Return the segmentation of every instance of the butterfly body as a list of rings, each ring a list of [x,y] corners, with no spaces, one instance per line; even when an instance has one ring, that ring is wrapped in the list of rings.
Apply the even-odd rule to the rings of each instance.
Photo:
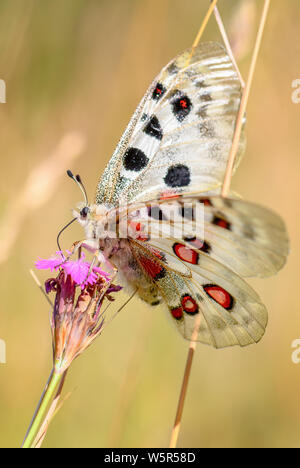
[[[131,242],[140,240],[145,241],[146,237],[140,230],[140,223],[134,223],[130,216],[123,217],[120,224],[119,211],[114,208],[110,209],[104,205],[92,205],[88,207],[88,213],[84,216],[80,216],[80,212],[77,214],[80,224],[85,228],[87,245],[95,251],[99,250],[104,261],[109,263],[112,267],[116,267],[118,271],[122,276],[121,281],[127,285],[127,289],[131,291],[136,291],[143,300],[151,305],[157,305],[162,301],[158,289],[151,280],[151,274],[157,276],[153,271],[160,269],[154,261],[144,259],[144,265],[147,271],[135,259],[133,255]]]
[[[252,276],[268,276],[275,273],[284,265],[288,252],[288,240],[284,224],[276,214],[260,206],[237,199],[220,197],[220,189],[226,168],[241,97],[241,86],[235,69],[223,47],[215,43],[207,43],[186,51],[169,63],[152,83],[134,114],[109,163],[98,185],[95,203],[84,213],[81,209],[77,215],[86,232],[86,239],[103,255],[103,259],[116,266],[123,281],[150,305],[165,304],[173,321],[182,335],[219,348],[236,345],[243,346],[260,341],[267,323],[267,311],[257,294],[242,278]],[[244,148],[243,133],[234,167],[237,167]],[[202,209],[201,224],[198,223],[198,208]]]

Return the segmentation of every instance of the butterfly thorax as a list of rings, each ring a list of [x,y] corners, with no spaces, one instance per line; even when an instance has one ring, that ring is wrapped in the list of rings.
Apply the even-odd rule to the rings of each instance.
[[[98,205],[95,204],[85,207],[84,204],[78,204],[78,211],[74,211],[74,214],[81,226],[85,229],[86,239],[90,241],[109,237],[113,237],[113,221],[115,214],[115,210],[113,210],[108,206],[104,204]]]
[[[139,263],[133,256],[132,247],[132,241],[146,241],[146,236],[141,230],[141,223],[135,223],[133,215],[128,214],[126,206],[119,209],[102,204],[85,207],[82,205],[78,206],[79,210],[75,214],[80,224],[85,228],[86,240],[88,244],[94,251],[99,250],[103,255],[105,260],[117,268],[122,278],[123,282],[131,290],[137,290],[140,297],[148,303],[153,305],[160,303],[160,297],[157,290],[150,278],[143,272]]]
[[[86,240],[90,242],[94,242],[95,249],[101,248],[103,251],[103,246],[107,246],[109,251],[113,252],[127,245],[128,239],[134,239],[143,240],[145,235],[141,231],[141,223],[134,222],[134,215],[128,213],[127,207],[113,207],[106,204],[94,204],[87,207],[79,204],[78,209],[79,210],[74,212],[75,215],[82,227],[84,228]]]

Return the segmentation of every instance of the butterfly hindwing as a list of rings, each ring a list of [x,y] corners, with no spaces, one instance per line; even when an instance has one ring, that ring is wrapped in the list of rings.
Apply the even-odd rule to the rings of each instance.
[[[151,231],[150,242],[154,247],[164,246],[183,261],[185,255],[193,260],[198,255],[208,255],[219,263],[227,265],[238,274],[244,277],[265,277],[274,274],[284,266],[289,250],[289,243],[285,226],[281,218],[273,211],[256,204],[237,199],[214,196],[206,198],[196,195],[183,195],[175,199],[156,201],[152,208],[152,212],[156,212],[160,214],[155,220],[152,216],[149,225]],[[197,204],[201,204],[204,210],[203,225],[192,218],[197,211]],[[171,207],[178,216],[170,216]],[[173,241],[168,239],[170,230],[170,223]],[[145,217],[138,218],[141,223],[145,221]],[[201,231],[197,233],[197,226],[201,227]]]
[[[168,307],[169,313],[181,334],[186,338],[197,340],[217,348],[236,345],[244,346],[259,341],[264,333],[267,322],[267,311],[256,292],[239,276],[266,276],[276,272],[283,266],[288,252],[288,242],[285,227],[280,217],[266,208],[238,199],[229,199],[218,196],[204,197],[194,194],[159,200],[146,206],[144,214],[134,206],[134,219],[141,226],[145,223],[144,240],[131,241],[134,245],[134,255],[140,259],[140,266],[156,287],[157,293]],[[195,229],[194,208],[198,202],[204,207],[204,231],[199,234]],[[182,222],[190,235],[182,235]],[[172,223],[172,236],[166,234]],[[179,217],[171,216],[172,209],[176,211]],[[148,226],[145,222],[147,215],[150,220]]]
[[[204,259],[203,263],[195,268],[191,268],[190,278],[170,269],[163,252],[159,253],[162,261],[157,262],[157,256],[149,250],[147,256],[144,251],[135,245],[134,250],[134,256],[139,259],[140,265],[156,287],[158,291],[157,295],[161,297],[168,308],[170,316],[181,334],[187,339],[192,339],[219,348],[236,345],[245,346],[259,341],[263,335],[267,322],[267,312],[255,291],[233,272],[209,258]]]

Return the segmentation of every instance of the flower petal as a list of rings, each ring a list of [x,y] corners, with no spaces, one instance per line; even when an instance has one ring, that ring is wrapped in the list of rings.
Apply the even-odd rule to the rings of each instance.
[[[62,265],[62,267],[67,274],[70,275],[74,282],[79,285],[86,281],[88,276],[90,265],[88,262],[84,262],[80,260],[74,261],[69,260]]]
[[[61,265],[65,258],[62,252],[57,250],[56,254],[47,259],[41,259],[41,258],[37,261],[35,263],[35,267],[38,269],[49,269],[52,271],[55,269],[59,268],[60,264]]]

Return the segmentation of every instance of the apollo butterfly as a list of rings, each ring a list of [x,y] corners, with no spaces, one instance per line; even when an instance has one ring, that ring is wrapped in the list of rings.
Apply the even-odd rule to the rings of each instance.
[[[165,66],[150,86],[130,121],[98,185],[95,205],[81,206],[76,216],[86,232],[85,246],[100,252],[100,258],[120,271],[129,288],[136,291],[140,298],[152,306],[166,305],[170,316],[184,337],[190,339],[194,331],[196,316],[199,323],[197,341],[219,348],[236,345],[243,346],[260,341],[267,323],[267,311],[256,292],[244,281],[243,277],[257,276],[264,277],[274,274],[284,265],[288,252],[288,239],[284,224],[277,214],[261,206],[232,197],[226,198],[220,196],[220,189],[224,176],[241,97],[241,87],[238,75],[227,53],[221,45],[213,42],[201,44],[184,52]],[[203,208],[203,233],[195,227],[195,211],[199,205]],[[235,170],[239,163],[245,145],[243,133],[235,163]],[[167,235],[167,225],[171,225],[173,231]],[[176,219],[170,216],[171,209],[176,212]],[[124,224],[128,229],[126,235],[122,235]],[[111,235],[114,222],[116,235]],[[184,221],[184,236],[180,227]]]

